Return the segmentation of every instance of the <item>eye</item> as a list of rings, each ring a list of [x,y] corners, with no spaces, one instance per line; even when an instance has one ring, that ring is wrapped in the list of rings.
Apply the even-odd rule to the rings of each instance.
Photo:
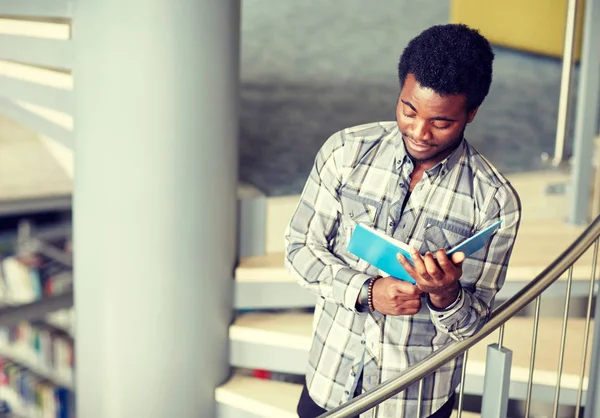
[[[451,127],[451,124],[446,124],[439,126],[441,125],[432,124],[433,127],[439,130],[445,130]]]
[[[411,118],[413,118],[417,115],[413,114],[407,114],[407,113],[403,111],[402,113],[404,117]]]

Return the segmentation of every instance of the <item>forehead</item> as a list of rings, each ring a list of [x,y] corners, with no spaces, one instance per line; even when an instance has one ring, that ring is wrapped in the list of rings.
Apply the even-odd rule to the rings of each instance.
[[[463,112],[466,106],[466,96],[461,94],[451,95],[440,95],[430,88],[421,86],[412,73],[408,74],[403,86],[400,97],[404,102],[410,102],[417,112],[443,114]]]

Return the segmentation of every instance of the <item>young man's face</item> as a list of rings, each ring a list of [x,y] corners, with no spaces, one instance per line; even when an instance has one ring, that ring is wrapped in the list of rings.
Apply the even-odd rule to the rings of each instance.
[[[396,111],[396,119],[408,153],[417,161],[424,162],[436,163],[447,157],[461,140],[466,125],[474,119],[477,109],[467,113],[466,108],[466,96],[459,95],[440,96],[431,89],[423,87],[418,83],[413,74],[408,74],[401,91]]]

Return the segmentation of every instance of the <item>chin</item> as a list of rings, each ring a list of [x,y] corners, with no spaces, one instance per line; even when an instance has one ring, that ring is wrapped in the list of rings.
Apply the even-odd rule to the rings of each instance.
[[[407,147],[408,154],[415,160],[419,162],[424,162],[429,160],[433,158],[437,155],[436,149],[432,149],[428,151],[418,151],[411,148]]]

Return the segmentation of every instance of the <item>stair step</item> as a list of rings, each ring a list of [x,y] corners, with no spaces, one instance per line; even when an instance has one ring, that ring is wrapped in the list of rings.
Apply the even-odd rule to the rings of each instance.
[[[297,403],[301,393],[302,385],[290,383],[266,380],[240,375],[234,375],[230,380],[216,390],[215,398],[219,406],[219,418],[228,418],[233,416],[246,416],[266,418],[297,418],[296,409]],[[462,418],[480,418],[481,414],[466,411],[462,411]],[[458,417],[455,410],[452,417]],[[239,411],[247,413],[242,415]]]
[[[252,313],[240,315],[230,329],[231,353],[231,364],[238,367],[262,369],[304,375],[311,341],[312,321],[313,316],[309,313],[287,313]],[[562,322],[560,318],[540,318],[534,377],[534,386],[547,388],[547,395],[550,396],[556,383]],[[514,395],[517,399],[522,397],[522,390],[528,379],[533,322],[531,317],[513,317],[505,326],[503,347],[513,350],[511,381],[517,383]],[[574,394],[567,395],[564,390],[578,391],[585,320],[578,318],[570,318],[568,325],[567,337],[561,384],[561,400],[569,401]],[[498,341],[498,330],[469,350],[467,368],[467,376],[466,393],[480,394],[482,389],[482,381],[485,371],[485,362],[487,346]],[[588,370],[592,347],[588,347]],[[583,388],[587,389],[587,378],[584,377]],[[470,386],[469,379],[473,382]]]
[[[243,314],[239,316],[229,330],[230,346],[230,363],[234,366],[253,369],[262,369],[295,374],[305,374],[308,360],[308,353],[311,342],[311,332],[312,314],[287,312],[273,314],[255,313]]]
[[[316,300],[315,295],[301,288],[284,267],[284,253],[271,253],[260,256],[241,258],[235,273],[236,282],[235,293],[235,306],[239,309],[264,309],[313,307]]]
[[[286,312],[282,313],[253,313],[243,314],[239,316],[230,328],[229,334],[230,340],[239,341],[255,342],[259,344],[266,344],[283,347],[297,348],[307,350],[310,348],[311,336],[311,326],[313,315],[310,313],[301,313]]]
[[[291,275],[284,266],[284,261],[285,257],[284,253],[269,253],[259,256],[241,258],[235,273],[235,277],[238,282],[295,282]]]
[[[297,384],[259,379],[235,374],[228,382],[216,389],[215,396],[220,409],[219,418],[225,418],[224,408],[244,411],[250,413],[252,417],[277,418],[297,418],[296,407],[303,386]]]

